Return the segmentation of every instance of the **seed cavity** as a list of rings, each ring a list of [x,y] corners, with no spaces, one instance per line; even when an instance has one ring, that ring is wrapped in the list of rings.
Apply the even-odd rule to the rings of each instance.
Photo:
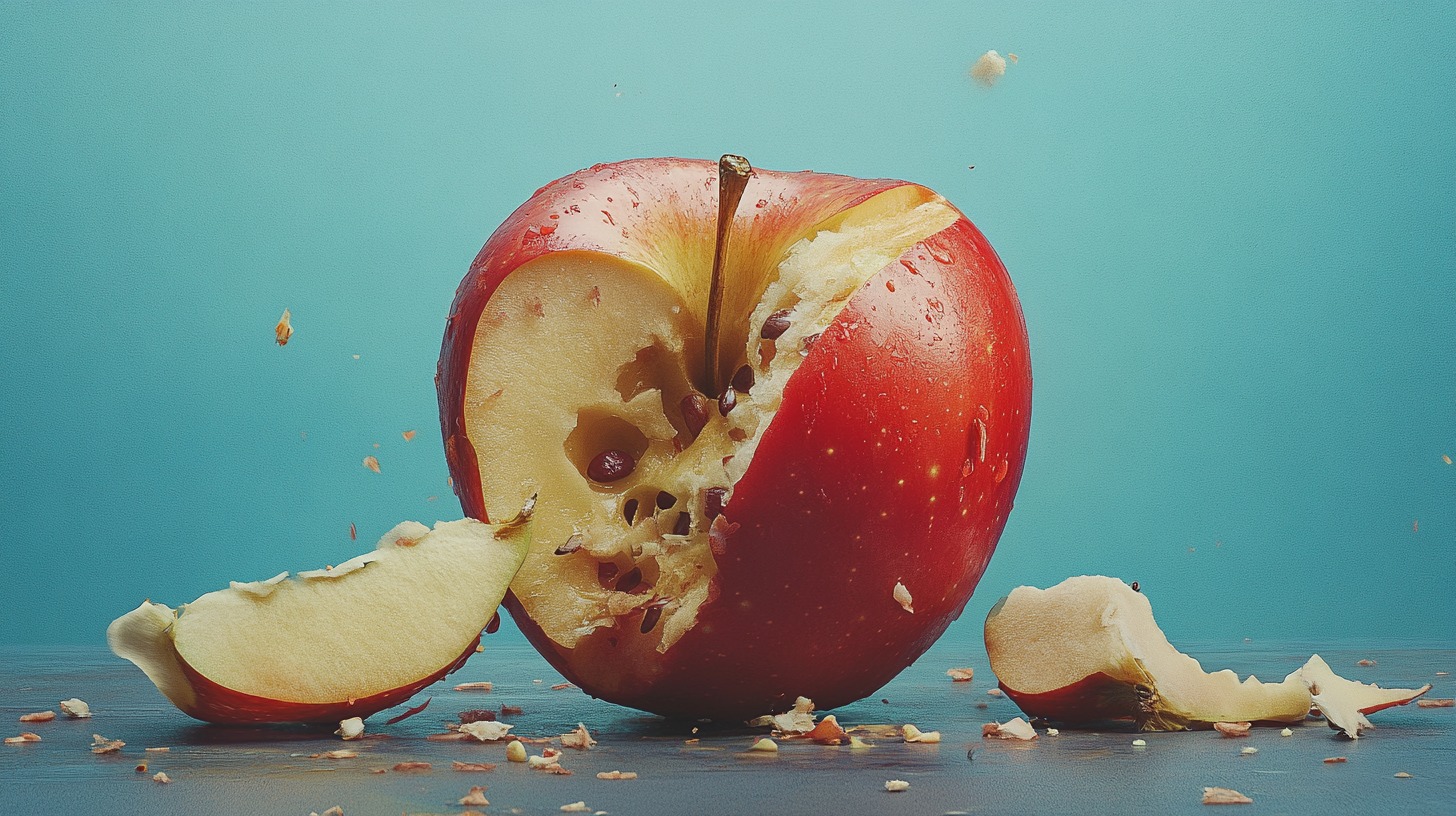
[[[655,628],[661,617],[664,607],[668,604],[668,599],[659,599],[648,604],[644,611],[643,617],[640,628],[641,634],[648,634]]]
[[[691,513],[684,511],[679,513],[673,529],[673,535],[685,536],[690,533],[691,525]]]
[[[789,318],[790,309],[783,309],[774,312],[767,318],[761,328],[760,337],[766,340],[775,340],[783,335],[791,325]]]
[[[627,524],[631,526],[635,521],[639,504],[638,499],[633,498],[625,501],[623,507],[623,514]]]
[[[642,583],[642,573],[640,568],[635,567],[617,579],[614,587],[614,591],[630,593],[637,589]]]
[[[677,500],[675,496],[666,491],[661,491],[657,494],[656,501],[656,505],[658,509],[663,510],[669,509],[675,505]]]
[[[600,584],[605,587],[613,584],[619,573],[619,568],[614,562],[602,562],[598,564],[598,579]]]
[[[726,506],[726,497],[727,489],[722,487],[714,487],[706,490],[704,496],[705,515],[710,522],[722,514]]]

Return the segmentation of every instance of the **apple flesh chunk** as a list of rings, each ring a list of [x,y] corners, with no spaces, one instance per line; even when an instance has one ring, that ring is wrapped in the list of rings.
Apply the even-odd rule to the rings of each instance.
[[[1351,738],[1358,738],[1361,731],[1373,727],[1366,715],[1395,706],[1406,705],[1432,689],[1429,683],[1418,689],[1383,689],[1377,685],[1361,683],[1339,677],[1319,655],[1314,655],[1296,674],[1311,692],[1313,704],[1319,708],[1329,726]]]
[[[182,712],[213,723],[333,722],[350,717],[363,717],[398,704],[460,666],[474,651],[482,628],[489,623],[529,547],[529,533],[519,521],[494,526],[467,519],[437,523],[433,530],[416,522],[402,522],[380,539],[376,550],[330,568],[246,583],[233,582],[228,589],[209,593],[177,610],[148,601],[112,623],[107,634],[112,651],[137,665]]]
[[[1317,693],[1330,694],[1338,724],[1351,738],[1359,735],[1356,720],[1346,712],[1368,712],[1409,702],[1429,690],[1385,690],[1336,678],[1317,655],[1279,683],[1262,683],[1252,676],[1241,682],[1233,671],[1204,672],[1199,662],[1175,649],[1153,619],[1149,599],[1117,579],[1100,576],[1072,577],[1047,590],[1019,586],[994,606],[986,620],[985,639],[991,666],[1003,691],[1029,715],[1072,725],[1125,720],[1145,731],[1169,731],[1209,727],[1218,722],[1290,723],[1305,720]]]

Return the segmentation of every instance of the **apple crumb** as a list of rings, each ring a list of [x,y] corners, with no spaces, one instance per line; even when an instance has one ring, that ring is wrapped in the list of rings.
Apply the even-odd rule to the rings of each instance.
[[[938,743],[941,741],[941,735],[939,731],[922,732],[917,726],[911,724],[905,724],[902,730],[903,738],[906,743],[927,743],[925,744]]]
[[[889,780],[884,783],[884,789],[888,792],[902,792],[907,790],[910,786],[909,781],[899,780]]]
[[[1401,779],[1410,779],[1415,776],[1407,772],[1402,771],[1394,774],[1394,778]]]
[[[1342,764],[1348,762],[1347,757],[1342,756],[1326,757],[1321,761],[1325,764]]]
[[[170,752],[170,747],[148,747],[143,750],[149,752],[157,753],[166,752]]]
[[[604,780],[630,780],[639,778],[637,772],[624,772],[617,769],[612,771],[598,772],[596,778]]]
[[[1202,803],[1206,805],[1241,804],[1253,804],[1253,799],[1233,789],[1218,787],[1203,787]]]
[[[524,746],[519,740],[510,742],[507,748],[506,754],[508,761],[520,763],[527,762],[527,753]]]
[[[748,724],[755,727],[767,726],[772,727],[785,734],[806,733],[813,730],[815,723],[813,714],[814,708],[813,701],[800,695],[796,700],[792,709],[782,714],[765,715],[752,719]]]
[[[1417,701],[1417,706],[1421,708],[1447,708],[1456,706],[1456,699],[1450,698],[1433,698],[1431,699],[1422,699]]]
[[[168,784],[172,781],[168,774],[159,771],[152,776],[153,781],[162,784]]]
[[[1028,722],[1019,716],[1005,723],[985,723],[982,728],[982,738],[1010,739],[1021,740],[1033,740],[1039,736]]]
[[[587,750],[596,745],[597,741],[593,739],[583,723],[579,723],[574,731],[561,735],[560,739],[563,746],[580,750]]]
[[[392,769],[396,772],[427,772],[432,770],[432,763],[419,761],[407,761],[395,764]]]
[[[760,739],[747,749],[749,752],[765,752],[774,753],[778,752],[778,745],[770,738],[765,737]]]
[[[510,729],[515,726],[497,721],[488,721],[482,720],[469,723],[461,724],[456,727],[458,732],[480,742],[496,741],[507,737]]]
[[[591,812],[591,808],[586,805],[584,801],[578,801],[559,807],[560,811],[565,812]]]
[[[55,720],[57,716],[55,712],[47,710],[48,711],[37,712],[24,714],[19,717],[17,721],[25,723],[46,722]]]
[[[458,800],[458,804],[462,806],[478,806],[483,807],[489,805],[489,801],[485,798],[484,793],[486,786],[473,786],[466,795]]]
[[[1362,667],[1371,667],[1377,665],[1377,663],[1375,660],[1367,659],[1360,659],[1356,665]]]
[[[1006,60],[995,50],[989,50],[980,56],[970,70],[971,77],[980,84],[988,88],[994,86],[999,79],[1006,73]]]
[[[907,612],[914,614],[913,601],[910,591],[902,582],[897,581],[892,592],[893,599]]]
[[[953,682],[969,682],[973,680],[974,674],[973,668],[949,668],[946,672]]]
[[[459,772],[487,772],[495,770],[496,765],[491,763],[477,763],[454,761],[452,764],[452,770]]]
[[[286,346],[294,332],[291,322],[291,313],[289,309],[285,308],[279,320],[275,326],[275,341],[279,347]]]
[[[848,734],[839,724],[835,715],[826,715],[805,737],[817,743],[827,745],[838,745],[848,740]]]
[[[358,717],[344,719],[340,721],[339,727],[334,733],[346,741],[359,739],[364,735],[365,727],[362,718]]]
[[[148,769],[148,763],[144,761],[145,762],[138,763],[135,767],[135,772],[139,774],[143,774],[147,773]]]
[[[20,735],[3,739],[6,744],[20,744],[32,742],[37,742],[41,741],[41,737],[33,732],[22,732]]]
[[[566,682],[555,684],[550,687],[551,690],[564,690],[576,688],[573,683]]]
[[[77,698],[69,698],[71,699],[60,701],[59,706],[62,713],[69,718],[77,719],[88,718],[92,716],[89,705],[84,701]]]
[[[493,688],[493,683],[484,681],[472,682],[462,683],[454,686],[453,690],[459,692],[491,692]]]
[[[119,751],[126,743],[120,740],[110,740],[98,734],[93,734],[93,742],[91,748],[92,753],[99,755],[113,753]]]
[[[1003,696],[1002,690],[998,688],[991,688],[985,693],[990,696],[997,697]]]
[[[1218,722],[1214,724],[1214,728],[1226,737],[1230,737],[1241,738],[1249,735],[1251,727],[1251,723],[1247,722],[1239,722],[1235,723],[1225,722]]]
[[[382,472],[377,458],[371,454],[363,458],[362,463],[364,467],[377,474]]]

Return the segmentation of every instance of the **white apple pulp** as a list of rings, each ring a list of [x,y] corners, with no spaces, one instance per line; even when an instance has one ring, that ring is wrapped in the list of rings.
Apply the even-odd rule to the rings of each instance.
[[[598,629],[612,628],[625,649],[650,648],[665,654],[694,624],[715,573],[706,495],[719,487],[730,500],[733,486],[749,469],[756,446],[779,406],[786,385],[804,358],[799,352],[829,325],[857,290],[914,244],[954,224],[960,213],[923,188],[904,186],[879,194],[806,231],[779,257],[762,258],[730,241],[723,318],[725,375],[751,365],[755,382],[726,416],[710,404],[708,422],[695,437],[684,418],[680,402],[703,386],[704,316],[713,241],[684,240],[681,256],[666,252],[651,268],[599,252],[557,252],[526,263],[505,279],[486,304],[476,330],[464,400],[464,421],[478,460],[485,505],[490,515],[518,505],[524,496],[539,492],[533,548],[510,588],[528,616],[556,644],[570,650]],[[606,484],[588,478],[586,464],[608,448],[626,451],[636,462],[630,476]],[[760,329],[772,313],[788,310],[788,329],[775,340],[761,340]],[[579,535],[580,547],[559,556],[555,550]]]

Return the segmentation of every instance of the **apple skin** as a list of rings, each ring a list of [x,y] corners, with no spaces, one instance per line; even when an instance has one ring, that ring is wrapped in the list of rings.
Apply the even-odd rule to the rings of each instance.
[[[231,725],[250,725],[283,723],[326,724],[353,717],[367,718],[375,713],[400,705],[424,689],[461,668],[474,653],[480,641],[478,636],[457,659],[433,674],[405,686],[357,699],[330,703],[303,703],[278,700],[240,692],[214,682],[201,674],[177,654],[177,665],[193,690],[195,698],[191,705],[178,707],[185,713],[197,719],[216,724]]]
[[[730,532],[714,545],[718,571],[695,626],[664,654],[619,651],[609,632],[598,632],[573,650],[561,649],[532,622],[510,592],[504,603],[527,638],[557,670],[589,694],[612,702],[672,717],[729,720],[788,710],[801,694],[825,710],[869,696],[921,655],[962,612],[997,545],[1020,481],[1030,425],[1031,372],[1025,323],[1008,274],[984,236],[963,216],[869,278],[807,352],[724,513]],[[682,231],[711,236],[716,215],[716,163],[681,159],[648,159],[596,166],[548,184],[505,221],[481,250],[458,291],[446,330],[437,380],[448,465],[465,514],[486,521],[477,458],[464,425],[464,393],[476,325],[495,287],[525,262],[554,251],[593,250],[652,265],[666,254],[657,242],[683,242]],[[755,170],[736,220],[730,254],[752,252],[771,264],[807,227],[906,182]],[[633,202],[627,217],[601,218],[606,198]],[[914,613],[906,612],[891,596],[897,581],[912,592]]]

